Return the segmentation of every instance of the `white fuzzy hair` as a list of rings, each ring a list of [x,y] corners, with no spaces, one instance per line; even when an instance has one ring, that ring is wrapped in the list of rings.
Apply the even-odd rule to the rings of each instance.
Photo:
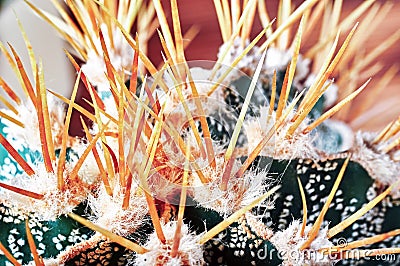
[[[47,171],[43,163],[33,166],[35,173],[33,176],[29,176],[24,173],[17,176],[9,181],[10,185],[24,189],[33,192],[44,195],[43,199],[34,199],[5,189],[0,191],[1,198],[5,199],[5,202],[19,210],[23,213],[24,212],[34,213],[39,220],[55,220],[61,215],[69,213],[81,202],[85,199],[90,192],[87,188],[79,186],[79,184],[73,184],[73,186],[67,186],[64,191],[59,191],[57,184],[57,175]],[[64,179],[68,178],[69,173],[73,166],[67,163],[64,172]]]
[[[379,184],[385,186],[389,186],[393,184],[399,180],[400,166],[400,162],[396,162],[392,160],[391,155],[380,151],[380,147],[381,147],[388,143],[371,144],[377,135],[374,133],[363,132],[359,131],[356,135],[355,142],[351,150],[352,154],[352,160],[360,164],[367,171],[371,178],[375,179]],[[400,188],[396,188],[392,190],[391,195],[396,199],[400,198]]]
[[[149,265],[166,265],[170,266],[185,265],[205,265],[205,262],[203,258],[203,250],[202,245],[198,243],[199,239],[199,236],[191,232],[186,224],[182,224],[181,231],[181,238],[177,256],[173,259],[170,253],[173,245],[173,241],[176,229],[177,223],[176,221],[172,221],[162,226],[162,227],[166,240],[165,244],[161,243],[156,234],[157,233],[152,233],[149,237],[147,243],[143,246],[150,251],[143,254],[137,254],[134,264],[140,266]]]
[[[287,229],[275,233],[274,236],[270,239],[271,243],[275,246],[283,260],[282,265],[333,265],[335,261],[331,261],[327,254],[317,253],[318,249],[332,247],[333,245],[326,236],[328,229],[327,227],[320,230],[318,236],[313,241],[308,249],[301,250],[301,247],[307,239],[306,237],[301,237],[300,233],[302,224],[299,220],[294,220]],[[305,236],[306,236],[311,227],[306,225]],[[310,257],[306,256],[310,253]]]
[[[42,146],[40,138],[38,116],[37,118],[36,110],[31,101],[29,101],[15,107],[18,112],[17,116],[9,110],[1,110],[24,124],[24,129],[5,119],[1,119],[5,125],[4,132],[8,141],[13,144],[23,141],[25,142],[25,146],[34,151],[40,151]],[[52,95],[47,95],[47,101],[51,125],[52,137],[55,148],[61,147],[61,140],[64,129],[65,111],[66,105]],[[69,141],[74,141],[70,137]]]
[[[272,77],[274,70],[279,71],[284,71],[291,60],[293,53],[291,50],[281,50],[270,46],[267,50],[265,61],[262,70],[262,75],[266,75]],[[252,75],[258,64],[261,58],[260,47],[254,46],[239,62],[236,67],[247,74]],[[236,37],[233,44],[222,62],[224,64],[230,66],[236,58],[238,58],[245,48],[250,44],[249,40],[246,40],[244,46],[241,38]],[[299,81],[304,79],[310,72],[309,65],[311,61],[302,57],[303,56],[299,54],[294,79],[294,84],[298,86]],[[224,43],[220,48],[217,56],[218,58],[222,57],[228,43]],[[231,80],[235,79],[234,75],[229,75],[226,80]]]
[[[88,200],[88,206],[90,207],[94,214],[91,218],[92,221],[102,227],[112,232],[122,236],[126,236],[132,234],[143,222],[148,211],[147,203],[143,195],[138,195],[137,191],[138,187],[137,183],[133,180],[131,189],[131,193],[129,201],[129,206],[126,210],[122,208],[125,193],[123,188],[117,184],[115,186],[113,192],[113,196],[108,195],[103,184],[100,185],[96,195],[89,195]]]
[[[78,175],[84,183],[93,184],[100,180],[100,171],[94,156],[92,152],[90,152],[84,161],[78,172]],[[76,155],[70,156],[70,164],[74,165],[75,164],[77,163],[79,159],[87,148],[88,144],[83,142],[81,139],[80,142],[75,143],[71,148]],[[105,165],[104,157],[100,156],[100,160],[101,160],[103,165]],[[100,151],[99,148],[98,151]]]
[[[229,215],[238,210],[248,205],[263,194],[272,183],[266,172],[262,171],[257,172],[250,170],[245,173],[242,177],[231,177],[228,182],[226,191],[219,188],[224,170],[224,158],[222,157],[216,157],[216,167],[215,169],[209,166],[205,169],[203,169],[203,174],[210,179],[208,183],[204,184],[197,183],[193,189],[193,197],[202,207],[214,210],[224,216]],[[235,161],[232,170],[231,175],[235,174],[238,170],[240,166],[239,161]]]
[[[43,258],[43,262],[45,266],[59,266],[60,264],[58,260],[57,259],[49,258],[45,258],[44,260]],[[24,265],[28,266],[36,266],[35,262],[33,261],[32,261],[27,264]]]
[[[286,124],[274,133],[269,142],[265,145],[260,154],[262,156],[266,156],[281,160],[288,160],[296,158],[310,158],[315,159],[319,158],[318,152],[313,145],[313,141],[314,137],[309,134],[303,134],[302,132],[307,126],[309,121],[306,117],[306,120],[302,122],[298,128],[293,134],[291,138],[286,138],[286,134],[292,123],[288,122]],[[274,126],[276,113],[274,112],[270,118],[267,117],[268,112],[267,107],[261,107],[260,110],[261,115],[262,116],[250,119],[244,122],[244,127],[248,141],[248,153],[252,152],[258,144]],[[295,115],[293,110],[287,119],[289,121]]]
[[[107,48],[111,63],[116,70],[121,73],[126,71],[130,71],[131,66],[134,54],[133,48],[128,44],[123,35],[118,29],[114,29],[112,33],[114,43],[113,44],[114,49],[111,49],[111,45],[108,30],[106,25],[102,24],[100,27],[102,31]],[[97,86],[97,89],[101,91],[108,91],[110,85],[105,73],[106,73],[106,67],[103,55],[102,53],[98,54],[95,50],[88,50],[88,58],[86,62],[82,67],[82,70],[85,74],[90,82],[95,86]],[[98,51],[102,51],[100,39],[93,38],[95,39],[94,43]]]
[[[209,115],[220,108],[224,101],[222,88],[218,88],[210,95],[207,94],[215,84],[214,82],[208,80],[211,74],[210,70],[199,67],[189,68],[198,94],[198,99],[201,103],[206,116]],[[175,84],[167,72],[165,72],[163,78],[169,90],[166,94],[163,90],[157,89],[154,93],[160,101],[161,106],[165,105],[164,113],[168,120],[172,121],[178,128],[188,121],[188,119],[178,95],[176,87],[182,84]],[[186,82],[187,87],[183,89],[181,86],[183,96],[189,109],[194,117],[200,115],[200,110],[197,109],[197,106],[193,96],[192,89],[189,85],[189,77],[187,77]]]

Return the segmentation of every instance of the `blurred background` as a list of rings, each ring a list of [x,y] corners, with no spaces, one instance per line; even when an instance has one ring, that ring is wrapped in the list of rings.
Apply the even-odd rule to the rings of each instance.
[[[45,69],[46,83],[48,87],[69,97],[74,79],[74,73],[62,50],[65,46],[51,27],[34,15],[21,0],[13,0],[2,4],[0,19],[0,40],[4,43],[10,42],[22,56],[26,56],[24,45],[16,21],[16,15],[21,20],[38,58],[42,58]],[[186,51],[186,60],[192,60],[204,59],[209,60],[216,60],[218,49],[222,42],[217,18],[212,0],[193,1],[182,0],[178,1],[182,27],[184,32],[195,24],[199,31],[198,35],[192,40]],[[355,129],[362,128],[368,130],[380,130],[388,123],[400,115],[400,87],[396,84],[400,84],[400,72],[395,77],[374,100],[373,106],[366,111],[372,114],[363,119],[356,121],[352,121],[351,126]],[[400,28],[400,1],[392,1],[393,7],[367,43],[362,47],[367,53]],[[382,75],[390,66],[400,63],[400,42],[397,42],[380,56],[379,61],[385,66],[376,75]],[[149,44],[149,56],[156,66],[161,60],[161,46],[157,36],[153,36]],[[15,88],[19,88],[5,59],[0,56],[0,74]],[[363,0],[344,0],[343,5],[343,17],[363,2]],[[372,82],[362,94],[356,100],[354,106],[360,105],[368,99],[368,90],[374,90],[374,82]],[[276,15],[278,0],[266,0],[267,7],[271,17]],[[30,0],[41,7],[54,13],[51,2],[41,0]],[[261,30],[261,23],[256,19],[253,30],[253,36]],[[169,0],[162,0],[163,5],[168,16],[170,8]],[[295,7],[304,1],[292,0]],[[376,0],[382,4],[389,1]],[[318,32],[314,38],[318,38]]]
[[[25,67],[29,67],[29,60],[21,33],[17,22],[17,18],[20,20],[32,45],[37,58],[41,58],[44,65],[46,85],[56,91],[61,93],[65,96],[69,96],[72,90],[74,79],[73,80],[74,73],[63,50],[65,43],[58,36],[54,29],[34,14],[24,2],[23,0],[2,0],[0,14],[0,40],[6,47],[9,42],[23,59]],[[23,93],[14,74],[9,66],[6,58],[0,55],[0,75],[16,90],[20,93]],[[56,13],[50,0],[32,0],[36,5],[54,14]]]

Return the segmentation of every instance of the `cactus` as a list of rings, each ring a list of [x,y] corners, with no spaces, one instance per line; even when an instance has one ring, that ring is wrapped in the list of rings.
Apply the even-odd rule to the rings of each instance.
[[[0,45],[0,49],[16,73],[25,94],[23,99],[0,77],[0,85],[8,96],[3,98],[7,108],[0,111],[0,228],[0,265],[201,265],[313,265],[398,263],[400,229],[396,222],[399,209],[399,118],[379,132],[354,132],[345,122],[331,117],[346,117],[347,104],[369,85],[370,80],[360,81],[358,77],[380,53],[379,48],[365,61],[358,61],[357,46],[364,40],[354,32],[368,28],[355,22],[362,13],[366,13],[365,23],[378,12],[384,13],[388,5],[379,8],[367,0],[354,10],[343,22],[339,22],[340,2],[307,0],[293,10],[290,1],[281,1],[277,27],[269,18],[264,1],[249,0],[242,8],[237,1],[214,1],[223,41],[215,63],[185,61],[184,34],[181,29],[177,1],[171,0],[172,29],[166,22],[166,14],[159,0],[147,4],[140,1],[88,1],[66,1],[71,15],[55,2],[60,18],[50,14],[26,1],[33,11],[55,28],[74,50],[66,52],[77,73],[71,99],[66,98],[46,88],[42,64],[36,58],[22,25],[21,30],[30,59],[31,67],[24,66],[13,46]],[[147,57],[147,44],[154,30],[155,15],[160,25],[159,37],[165,62],[159,69]],[[305,52],[301,48],[319,15],[334,22],[322,26],[326,36]],[[90,94],[91,112],[75,102],[79,83]],[[79,113],[84,137],[69,136],[72,112]],[[264,28],[254,39],[249,39],[257,9]],[[389,46],[400,37],[397,32],[382,45]],[[392,67],[380,83],[385,85],[394,71]],[[348,82],[348,90],[338,98],[337,91]],[[289,29],[295,33],[292,44],[288,42]],[[342,73],[351,64],[351,76]],[[334,83],[330,78],[339,73],[341,77]],[[137,36],[130,35],[135,25]],[[34,78],[28,79],[29,70]]]

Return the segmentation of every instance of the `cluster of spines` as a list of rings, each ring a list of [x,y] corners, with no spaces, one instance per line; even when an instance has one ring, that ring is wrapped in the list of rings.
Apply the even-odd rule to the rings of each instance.
[[[144,134],[148,140],[144,154],[144,160],[137,165],[139,182],[148,204],[148,209],[155,232],[161,244],[166,242],[162,223],[155,200],[150,193],[146,178],[152,173],[151,165],[157,160],[156,153],[162,152],[159,135],[164,131],[163,114],[166,103],[162,104],[158,98],[153,96],[145,81],[141,87],[140,95],[147,94],[148,98],[144,101],[136,96],[136,82],[139,56],[143,61],[149,72],[155,75],[157,71],[140,50],[138,40],[130,37],[126,28],[109,14],[111,0],[100,6],[100,11],[104,11],[107,25],[116,25],[133,48],[135,52],[129,89],[125,84],[124,78],[112,64],[108,54],[108,49],[100,29],[98,36],[102,51],[97,51],[104,56],[107,77],[113,98],[116,103],[118,114],[117,118],[110,116],[100,97],[86,78],[79,65],[69,56],[79,73],[71,100],[63,99],[69,104],[61,149],[56,170],[58,189],[62,192],[66,187],[63,176],[66,152],[66,141],[72,107],[98,124],[99,131],[93,138],[83,123],[89,144],[70,175],[75,177],[88,154],[93,151],[100,173],[100,178],[109,195],[113,195],[112,187],[118,182],[126,191],[126,198],[121,208],[128,208],[132,178],[126,163],[123,146],[126,130],[134,136],[131,148],[134,152],[144,140],[140,137]],[[274,134],[290,122],[285,138],[291,139],[315,104],[327,88],[326,82],[344,53],[355,30],[355,26],[344,42],[338,53],[334,55],[339,35],[337,35],[314,83],[308,91],[299,95],[287,106],[289,94],[293,80],[299,51],[305,16],[303,16],[293,46],[295,50],[287,68],[276,110],[274,110],[275,98],[271,96],[270,113],[276,112],[276,120],[274,129],[268,132],[253,151],[251,151],[245,161],[236,173],[231,173],[231,165],[235,159],[235,149],[238,133],[241,129],[252,92],[260,75],[265,53],[261,58],[256,70],[250,87],[224,157],[226,167],[221,179],[238,178],[242,177]],[[176,1],[171,1],[175,43],[169,28],[163,23],[165,15],[159,2],[155,0],[155,9],[162,26],[160,36],[170,73],[172,73],[176,83],[185,82],[185,76],[189,81],[187,87],[191,89],[194,97],[198,96],[195,83],[191,77],[185,59],[177,5]],[[56,157],[50,144],[51,134],[48,117],[46,113],[45,88],[39,66],[34,73],[36,77],[37,92],[35,93],[15,51],[12,49],[18,70],[28,94],[38,111],[40,135],[43,145],[43,160],[48,172],[54,172],[53,165]],[[225,42],[232,42],[239,32],[243,40],[248,38],[252,22],[246,16],[254,17],[255,11],[253,0],[244,9],[242,16],[237,16],[237,12],[232,12],[236,22],[232,31],[227,23],[232,18],[223,17],[224,8],[227,15],[226,4],[220,6],[216,0],[216,7]],[[276,31],[270,33],[270,38],[262,45],[260,51],[264,50],[279,37],[280,43],[285,46],[286,28],[308,10],[317,1],[307,1],[291,15],[286,10],[291,8],[282,4],[282,18]],[[212,239],[277,190],[274,188],[257,199],[251,204],[235,211],[228,217],[199,237],[198,244],[204,244]],[[183,177],[180,181],[183,187],[188,183],[189,162],[203,183],[211,179],[204,175],[195,163],[188,144],[173,129],[165,128],[167,132],[178,141],[180,149],[185,156],[185,166],[180,173]],[[70,217],[103,234],[109,239],[139,254],[145,254],[148,250],[140,245],[105,229],[73,213],[68,213]],[[334,187],[329,194],[328,200],[308,234],[306,241],[300,249],[307,249],[317,236],[323,220],[344,173],[345,165],[334,183]],[[178,208],[177,223],[170,254],[171,258],[177,257],[181,236],[180,229],[184,219],[186,195],[186,190],[182,188]],[[347,219],[328,231],[329,237],[340,231],[354,221],[390,193],[392,185],[380,195]],[[315,128],[323,121],[338,111],[366,87],[368,81],[304,129],[300,134],[306,134]],[[92,98],[95,114],[91,114],[74,103],[78,82],[81,77]],[[200,153],[210,155],[214,153],[212,143],[206,141],[204,148],[200,133],[190,113],[185,114],[194,133]],[[2,136],[2,144],[23,168],[28,175],[33,173],[31,167],[18,154],[9,142]],[[271,27],[270,23],[265,28],[232,64],[233,68]],[[40,200],[44,195],[3,184],[3,188]],[[394,232],[350,245],[356,247],[385,239],[398,233]],[[124,112],[132,114],[136,126],[126,129],[124,125]],[[304,235],[307,218],[305,192],[301,196],[303,203],[303,219],[301,233]],[[118,155],[107,143],[107,136],[117,136]],[[210,140],[210,136],[207,121],[202,118],[201,125],[204,138]],[[397,124],[393,124],[381,134],[383,138],[390,137],[397,128]],[[101,139],[101,150],[104,154],[104,160],[100,157],[96,147],[96,142]],[[154,124],[150,124],[145,121],[144,111],[148,112],[154,120]],[[184,105],[186,101],[178,85],[177,92],[180,103]],[[272,95],[276,94],[276,73],[272,79]],[[31,248],[36,263],[43,263],[33,248]],[[126,106],[135,100],[139,103],[132,110]],[[374,253],[386,252],[395,253],[397,249],[386,249]],[[398,145],[397,139],[387,146],[392,149]],[[218,86],[213,86],[207,94],[211,96]],[[80,7],[73,0],[68,4],[74,8]],[[155,81],[162,87],[166,86],[160,78]],[[31,5],[43,17],[50,19],[38,9]],[[94,8],[94,4],[87,1],[86,7]],[[216,167],[210,157],[210,167]],[[294,111],[291,121],[286,118]],[[106,117],[109,121],[104,123],[101,116]],[[225,73],[220,78],[224,78],[230,73]],[[111,128],[111,124],[115,124],[117,129]],[[299,192],[304,191],[300,183]],[[80,12],[75,9],[75,17]],[[86,53],[79,47],[81,54]],[[367,3],[361,8],[368,8]],[[71,39],[65,34],[66,40]],[[175,65],[183,66],[176,69]],[[204,113],[199,117],[205,117]]]

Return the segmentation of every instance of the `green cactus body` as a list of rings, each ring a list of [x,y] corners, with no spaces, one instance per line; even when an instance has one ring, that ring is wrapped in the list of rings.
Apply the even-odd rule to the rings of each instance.
[[[45,258],[55,257],[67,248],[67,247],[89,239],[93,232],[75,221],[65,216],[61,216],[53,221],[41,221],[37,219],[34,214],[20,213],[14,209],[2,204],[0,207],[0,227],[2,231],[0,238],[1,243],[13,254],[16,259],[20,260],[24,263],[28,263],[32,260],[31,253],[26,236],[25,220],[28,219],[32,235],[34,237],[39,254]],[[85,204],[81,204],[74,211],[84,216],[85,212]],[[0,265],[6,265],[7,260],[4,255],[0,255]]]

